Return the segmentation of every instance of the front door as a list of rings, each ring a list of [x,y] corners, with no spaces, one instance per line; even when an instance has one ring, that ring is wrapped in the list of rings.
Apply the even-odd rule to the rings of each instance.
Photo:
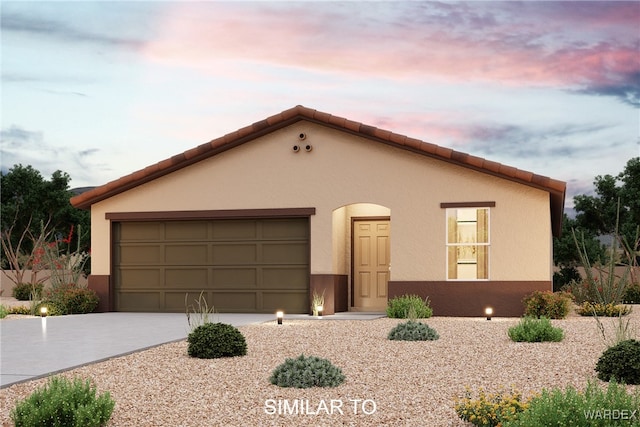
[[[354,309],[375,310],[384,310],[387,304],[387,285],[390,273],[390,219],[364,219],[354,219],[353,226],[353,305]]]

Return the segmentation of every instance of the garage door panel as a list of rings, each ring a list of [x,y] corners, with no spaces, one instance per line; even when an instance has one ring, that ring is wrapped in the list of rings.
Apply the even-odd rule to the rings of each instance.
[[[308,311],[307,302],[307,293],[302,291],[297,293],[291,292],[263,292],[262,295],[263,309],[267,312],[274,312],[277,310],[285,310],[285,312],[294,313],[304,313]]]
[[[180,312],[199,313],[201,308],[203,310],[207,309],[210,310],[215,309],[212,303],[208,292],[202,293],[202,298],[205,302],[200,299],[201,307],[199,307],[198,302],[200,298],[200,292],[171,291],[171,292],[164,292],[164,301],[165,311]],[[213,316],[210,316],[210,320],[213,320]],[[199,314],[194,315],[198,316]]]
[[[276,263],[280,264],[284,263],[291,264],[307,264],[308,260],[308,247],[306,243],[298,242],[293,243],[262,243],[262,261],[265,263]]]
[[[257,292],[213,292],[213,300],[216,307],[224,307],[224,311],[247,312],[253,312],[257,311],[258,305],[257,301],[258,297]]]
[[[208,240],[208,223],[204,221],[195,221],[191,222],[181,221],[177,221],[173,222],[167,222],[165,225],[165,240],[172,241],[204,241]]]
[[[306,268],[270,268],[264,267],[262,273],[262,284],[261,288],[266,289],[286,289],[306,290],[308,287],[308,281],[309,273]]]
[[[213,265],[233,265],[254,264],[258,261],[257,248],[254,244],[216,244],[212,246],[213,260]]]
[[[274,220],[262,223],[262,237],[265,239],[299,239],[304,240],[308,239],[309,229],[307,219],[300,219],[298,220]]]
[[[120,230],[120,240],[124,242],[129,241],[138,241],[142,240],[147,241],[160,241],[164,239],[164,224],[156,222],[143,222],[141,223],[122,223]]]
[[[205,266],[200,268],[187,269],[165,268],[165,283],[164,288],[197,289],[206,289],[208,286],[208,270]]]
[[[160,292],[122,292],[118,294],[116,301],[117,306],[120,311],[129,311],[152,312],[162,311],[160,304]]]
[[[257,280],[258,272],[258,268],[213,268],[212,273],[213,279],[209,288],[216,289],[257,288],[258,284]]]
[[[117,288],[124,289],[134,289],[143,288],[152,289],[162,287],[161,273],[161,269],[121,269],[118,274],[117,281],[116,279]]]
[[[189,245],[165,245],[165,263],[169,265],[200,265],[207,264],[208,255],[208,248],[206,244],[193,244]]]
[[[257,228],[257,220],[234,220],[232,221],[216,221],[212,222],[212,234],[213,240],[225,240],[230,241],[253,240],[258,237]]]
[[[152,265],[159,265],[163,263],[162,249],[160,246],[140,245],[128,245],[126,246],[122,246],[118,252],[118,260],[121,265],[137,265],[141,264]]]

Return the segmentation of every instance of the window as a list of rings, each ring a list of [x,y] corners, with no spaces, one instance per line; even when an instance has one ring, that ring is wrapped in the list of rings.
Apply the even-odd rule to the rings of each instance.
[[[489,257],[489,207],[481,208],[447,208],[447,280],[486,280],[490,277],[488,273]]]

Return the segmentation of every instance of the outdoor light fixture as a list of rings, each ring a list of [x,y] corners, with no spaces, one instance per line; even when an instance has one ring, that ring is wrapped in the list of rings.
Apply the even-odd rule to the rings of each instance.
[[[277,320],[277,324],[280,325],[283,323],[283,318],[284,314],[283,311],[277,311],[276,314]]]
[[[323,306],[321,305],[317,305],[316,308],[316,310],[318,317],[322,317],[323,315]]]
[[[485,310],[486,320],[491,320],[491,318],[493,314],[493,308],[491,307],[486,307]]]
[[[48,310],[46,306],[42,306],[40,309],[40,313],[41,317],[46,317],[48,313]]]

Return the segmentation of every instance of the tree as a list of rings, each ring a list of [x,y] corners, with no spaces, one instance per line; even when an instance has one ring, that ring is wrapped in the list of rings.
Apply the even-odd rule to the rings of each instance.
[[[0,216],[0,229],[3,239],[7,239],[14,249],[20,247],[21,254],[30,254],[33,250],[33,239],[25,239],[25,236],[40,236],[43,232],[44,225],[55,236],[67,236],[72,227],[80,227],[85,231],[81,237],[80,244],[83,250],[88,249],[90,244],[90,212],[74,208],[69,201],[73,194],[69,188],[70,175],[59,170],[53,173],[49,181],[45,180],[39,172],[31,166],[24,166],[20,164],[13,167],[5,174],[0,174],[1,207]],[[5,251],[1,251],[3,268],[8,267],[8,260]],[[73,238],[73,244],[77,246],[77,233]]]
[[[619,235],[629,244],[633,243],[640,223],[640,157],[629,159],[623,171],[615,177],[610,175],[596,176],[594,183],[596,195],[578,195],[574,197],[575,207],[577,212],[576,221],[578,226],[597,235],[612,235],[616,229],[616,223],[619,219]],[[620,206],[618,219],[618,202]]]

